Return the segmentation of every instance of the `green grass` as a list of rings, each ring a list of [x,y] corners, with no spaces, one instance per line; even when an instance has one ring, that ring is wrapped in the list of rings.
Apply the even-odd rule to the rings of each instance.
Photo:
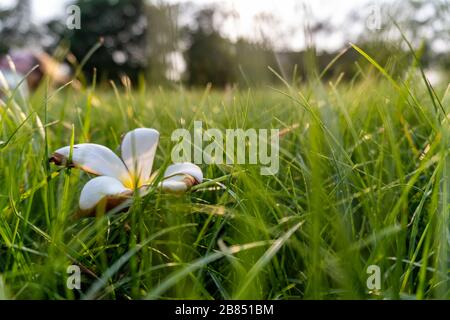
[[[373,66],[362,68],[359,77],[350,83],[312,81],[297,88],[286,81],[283,87],[231,91],[130,88],[100,86],[83,88],[78,92],[69,86],[47,95],[43,87],[25,104],[16,105],[11,99],[1,108],[0,183],[0,298],[19,299],[138,299],[145,298],[168,299],[241,299],[415,299],[450,298],[449,265],[449,209],[450,195],[449,120],[443,113],[450,112],[450,93],[445,94],[445,86],[434,93],[426,85],[415,68],[402,80],[390,76],[388,71],[371,60]],[[116,151],[122,134],[136,127],[151,127],[160,131],[161,137],[154,168],[169,164],[172,145],[170,138],[173,129],[191,127],[194,120],[201,120],[207,128],[274,128],[285,129],[280,139],[280,172],[274,176],[261,176],[256,165],[202,165],[205,177],[213,180],[182,196],[168,195],[155,190],[124,213],[112,213],[96,218],[73,219],[81,188],[90,177],[77,169],[58,169],[46,161],[51,151],[71,143],[90,142],[103,144]],[[77,263],[82,269],[82,291],[66,289],[67,267]],[[382,274],[381,290],[370,291],[366,285],[369,265],[379,265]]]

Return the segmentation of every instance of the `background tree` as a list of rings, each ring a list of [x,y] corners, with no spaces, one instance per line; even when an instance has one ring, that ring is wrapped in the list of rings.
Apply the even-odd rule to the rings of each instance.
[[[391,3],[379,3],[380,21],[379,28],[374,30],[365,29],[359,34],[357,43],[380,63],[387,66],[390,71],[395,74],[401,74],[408,66],[410,54],[408,49],[401,36],[398,26],[413,46],[424,67],[439,67],[447,70],[450,65],[450,59],[448,53],[450,49],[450,5],[449,1],[433,0],[426,1],[407,0]],[[351,13],[349,28],[351,29],[358,24],[364,24],[367,18],[367,12],[361,11],[356,11]]]
[[[90,71],[96,67],[101,78],[117,78],[124,74],[128,75],[132,80],[137,78],[147,65],[146,48],[146,32],[147,20],[145,15],[143,0],[98,0],[94,1],[84,0],[79,0],[75,3],[80,7],[82,27],[69,33],[69,37],[71,51],[80,62],[99,40],[103,38],[103,45],[88,60],[84,69]]]
[[[194,27],[189,29],[188,34],[189,36],[187,49],[185,53],[185,57],[187,66],[187,81],[189,85],[203,85],[210,83],[220,87],[223,87],[236,81],[236,74],[237,66],[235,56],[235,49],[231,41],[220,34],[215,24],[215,19],[218,8],[210,7],[201,10],[196,14]]]
[[[179,11],[180,5],[160,4],[157,5],[151,3],[146,5],[145,9],[147,22],[146,39],[147,73],[146,71],[147,80],[152,84],[163,84],[172,79],[168,79],[168,74],[170,70],[176,69],[176,66],[172,65],[173,61],[170,60],[171,55],[180,51],[180,33],[178,29]]]
[[[39,34],[36,27],[31,23],[31,9],[30,0],[18,0],[9,8],[0,9],[0,55],[8,52],[12,48],[20,48],[26,46],[31,46],[38,41]]]

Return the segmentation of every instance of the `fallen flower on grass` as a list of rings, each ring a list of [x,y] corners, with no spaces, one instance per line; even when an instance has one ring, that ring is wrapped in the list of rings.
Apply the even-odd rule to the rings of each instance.
[[[141,197],[147,194],[155,179],[156,175],[151,173],[154,159],[159,140],[159,132],[153,129],[145,128],[139,128],[127,133],[124,137],[121,144],[121,158],[108,148],[99,144],[85,143],[73,145],[72,151],[70,145],[56,150],[48,160],[58,165],[77,167],[84,171],[99,176],[90,180],[82,189],[79,202],[81,214],[85,216],[95,214],[97,206],[101,205],[107,210],[111,210],[130,198],[136,193]],[[185,192],[195,185],[203,182],[203,175],[201,169],[193,163],[185,162],[173,164],[167,167],[162,180],[159,185],[164,191],[179,193]]]

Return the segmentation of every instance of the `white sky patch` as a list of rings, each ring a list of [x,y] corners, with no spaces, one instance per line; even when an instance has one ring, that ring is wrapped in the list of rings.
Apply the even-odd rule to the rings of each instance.
[[[31,0],[31,6],[33,18],[33,21],[38,23],[45,22],[49,20],[54,18],[64,16],[66,7],[74,1],[66,0]],[[8,7],[16,3],[16,0],[1,0],[0,7]]]
[[[61,0],[32,0],[32,9],[34,18],[36,22],[44,22],[53,18],[61,17],[65,15],[67,6],[73,3],[73,1]]]

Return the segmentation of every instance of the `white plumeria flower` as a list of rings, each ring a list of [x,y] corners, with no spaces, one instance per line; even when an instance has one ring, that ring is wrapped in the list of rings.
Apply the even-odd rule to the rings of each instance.
[[[154,159],[159,140],[159,132],[153,129],[139,128],[127,133],[124,137],[121,144],[121,158],[108,148],[99,144],[85,143],[74,145],[70,161],[70,146],[63,147],[55,151],[49,160],[57,165],[65,165],[77,167],[87,172],[98,176],[89,181],[82,189],[79,202],[79,206],[84,215],[92,214],[100,202],[105,201],[106,210],[110,210],[131,197],[136,189],[141,196],[147,193],[154,177],[151,173]],[[160,185],[164,191],[180,193],[187,191],[190,187],[203,181],[203,175],[201,169],[193,163],[185,162],[173,164],[167,167]]]

